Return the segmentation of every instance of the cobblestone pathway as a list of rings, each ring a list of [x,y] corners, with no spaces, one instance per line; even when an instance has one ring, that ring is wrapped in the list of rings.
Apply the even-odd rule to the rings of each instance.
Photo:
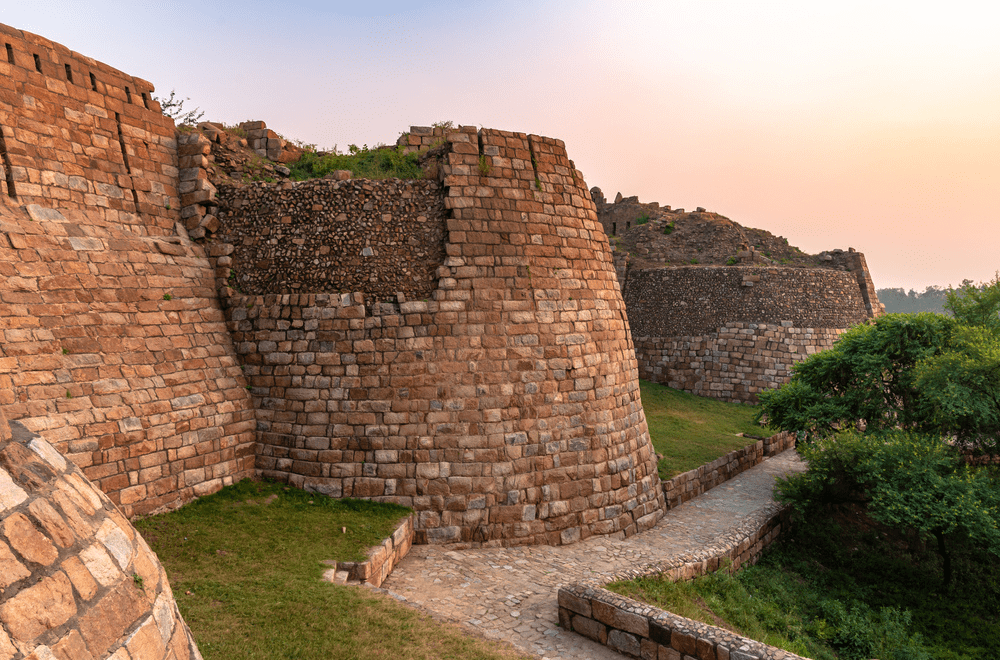
[[[771,493],[775,477],[805,468],[793,449],[768,460],[704,494],[668,512],[655,528],[621,541],[595,537],[573,545],[556,547],[544,546],[466,550],[451,550],[445,545],[415,545],[382,586],[390,594],[442,618],[470,626],[486,636],[506,640],[522,650],[552,660],[559,658],[588,658],[621,660],[622,656],[579,635],[559,629],[556,600],[558,587],[584,579],[605,575],[698,550],[727,534],[753,513],[774,504]]]

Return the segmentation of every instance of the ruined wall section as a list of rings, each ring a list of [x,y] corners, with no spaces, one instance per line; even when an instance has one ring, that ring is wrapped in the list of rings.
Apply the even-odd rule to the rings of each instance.
[[[177,236],[142,237],[125,228],[106,227],[88,211],[49,209],[30,204],[25,212],[0,206],[0,406],[8,417],[41,434],[82,469],[129,516],[171,508],[253,473],[254,413],[215,292],[215,275],[201,248]]]
[[[635,271],[630,273],[624,294],[634,337],[658,337],[689,336],[715,331],[729,322],[776,323],[789,320],[796,327],[846,328],[869,318],[865,303],[853,274],[835,270],[771,267],[708,267],[689,266]]]
[[[108,658],[142,660],[201,660],[201,656],[175,602],[164,571],[152,550],[120,512],[118,508],[48,443],[14,422],[12,433],[0,411],[0,632],[0,658]]]
[[[248,296],[224,288],[229,325],[257,401],[260,448],[257,465],[262,474],[332,495],[392,500],[416,508],[416,541],[482,544],[569,543],[594,534],[630,534],[651,527],[662,514],[663,496],[639,396],[635,358],[607,244],[579,172],[568,159],[562,141],[471,127],[450,131],[443,175],[448,209],[446,255],[431,299],[388,303],[366,298],[362,293]],[[237,245],[212,245],[222,282],[227,281]]]
[[[233,185],[221,186],[217,195],[219,226],[215,239],[235,247],[231,256],[231,286],[244,294],[364,292],[370,300],[421,300],[429,298],[437,287],[437,271],[444,261],[445,237],[444,188],[436,181],[367,180],[355,179],[343,181],[321,179],[297,183]]]
[[[835,270],[768,267],[682,267],[630,272],[624,294],[632,326],[640,377],[699,395],[731,401],[755,402],[760,391],[778,387],[790,379],[792,364],[816,352],[829,348],[844,330],[871,317],[854,273]]]
[[[5,50],[0,52],[0,153],[0,197],[9,205],[36,204],[71,209],[87,209],[109,223],[129,227],[136,234],[172,235],[179,207],[176,147],[173,121],[161,114],[159,104],[151,98],[153,85],[33,34],[0,24],[0,40]]]

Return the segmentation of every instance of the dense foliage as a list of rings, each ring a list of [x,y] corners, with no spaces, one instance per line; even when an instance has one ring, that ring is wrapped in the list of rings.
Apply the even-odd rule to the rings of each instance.
[[[823,439],[802,450],[810,469],[778,482],[778,499],[791,504],[806,518],[825,515],[833,505],[860,504],[868,516],[888,527],[908,531],[923,540],[935,539],[943,562],[944,582],[950,583],[952,575],[950,555],[946,539],[972,540],[1000,558],[1000,492],[990,469],[968,467],[950,446],[933,436],[896,431],[884,434],[846,433]]]
[[[821,352],[794,366],[792,380],[780,389],[763,393],[758,417],[766,417],[774,427],[822,436],[857,426],[870,434],[898,428],[941,436],[952,436],[969,447],[992,453],[997,451],[997,439],[1000,434],[1000,277],[983,286],[968,285],[948,292],[946,305],[954,318],[938,314],[889,314],[846,331],[831,350]]]
[[[948,289],[938,286],[928,286],[922,293],[911,289],[907,291],[902,288],[895,288],[879,289],[876,292],[879,300],[885,307],[887,313],[907,313],[930,312],[943,313]]]

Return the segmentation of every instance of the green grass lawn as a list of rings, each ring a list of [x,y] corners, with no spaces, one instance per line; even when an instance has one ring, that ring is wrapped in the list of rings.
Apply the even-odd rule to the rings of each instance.
[[[933,543],[927,544],[874,523],[858,510],[848,510],[810,523],[798,519],[790,532],[761,558],[759,563],[731,576],[723,572],[678,584],[654,576],[607,586],[611,590],[706,623],[727,628],[746,636],[816,660],[921,660],[925,659],[970,660],[1000,657],[1000,569],[994,556],[970,544],[954,541],[955,574],[952,585],[944,585],[942,563]]]
[[[723,402],[715,399],[700,397],[646,381],[640,381],[641,396],[652,443],[657,453],[664,457],[658,463],[660,479],[667,479],[700,466],[757,440],[739,437],[739,433],[761,437],[771,435],[771,431],[753,422],[756,407],[744,404]]]
[[[381,542],[409,510],[399,506],[355,500],[335,500],[278,484],[246,480],[170,513],[148,518],[135,524],[167,569],[175,598],[206,660],[265,659],[329,660],[363,658],[504,659],[525,657],[422,615],[392,599],[357,587],[322,582],[323,560],[363,561],[365,548]]]

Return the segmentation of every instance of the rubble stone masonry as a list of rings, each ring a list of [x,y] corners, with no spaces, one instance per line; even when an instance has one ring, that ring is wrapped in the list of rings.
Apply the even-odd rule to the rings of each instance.
[[[845,329],[872,316],[872,305],[854,272],[811,268],[753,267],[704,267],[692,266],[631,271],[623,293],[629,313],[641,378],[697,394],[733,401],[755,402],[759,392],[782,385],[789,380],[793,363],[830,346]],[[875,296],[875,309],[882,311]]]
[[[328,494],[394,501],[416,508],[416,541],[484,544],[569,543],[594,534],[628,535],[652,526],[663,513],[663,499],[639,395],[635,358],[609,252],[592,203],[560,140],[472,127],[450,131],[443,138],[451,145],[443,171],[447,217],[445,255],[430,299],[378,302],[358,292],[249,296],[227,287],[224,296],[230,328],[257,403],[260,447],[257,462],[260,473]],[[213,245],[220,264],[234,264],[239,245]],[[229,266],[219,266],[219,281],[229,281]],[[232,205],[234,216],[225,223],[245,223]]]

